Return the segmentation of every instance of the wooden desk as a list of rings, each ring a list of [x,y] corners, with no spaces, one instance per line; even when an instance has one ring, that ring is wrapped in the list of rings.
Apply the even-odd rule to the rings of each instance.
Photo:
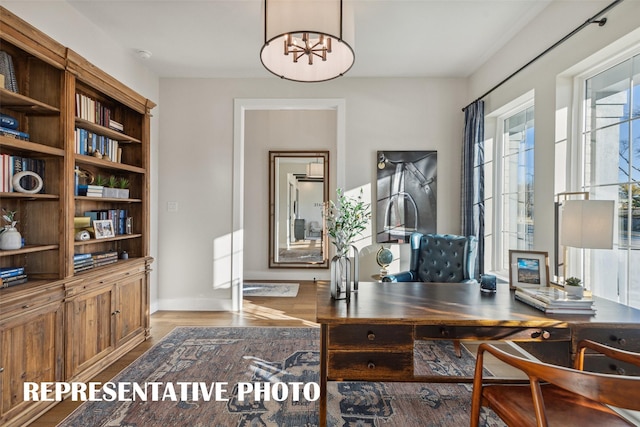
[[[598,298],[595,302],[597,312],[596,316],[562,315],[547,316],[542,312],[516,300],[506,284],[498,284],[498,290],[494,295],[481,292],[478,284],[434,283],[360,283],[348,306],[344,300],[331,300],[329,284],[318,283],[316,321],[321,325],[320,384],[320,426],[326,426],[327,394],[327,381],[471,382],[471,377],[414,376],[413,346],[415,340],[446,339],[475,340],[502,340],[556,343],[554,359],[546,361],[568,365],[578,340],[591,337],[599,331],[603,342],[616,345],[631,350],[640,350],[640,310]]]

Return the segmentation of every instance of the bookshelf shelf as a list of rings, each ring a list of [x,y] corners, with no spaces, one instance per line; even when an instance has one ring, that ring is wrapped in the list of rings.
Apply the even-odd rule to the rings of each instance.
[[[16,255],[26,254],[39,252],[50,251],[59,249],[59,245],[25,245],[24,247],[19,249],[13,250],[0,250],[0,257],[6,257]]]
[[[0,104],[4,108],[10,109],[12,110],[34,115],[60,115],[60,109],[20,94],[12,92],[4,88],[0,88]]]
[[[90,165],[100,167],[107,169],[116,170],[126,171],[134,173],[142,174],[146,173],[146,169],[139,167],[123,163],[119,163],[101,159],[85,155],[77,154],[75,156],[76,163],[79,165]]]
[[[7,199],[30,200],[44,200],[57,201],[61,199],[58,195],[46,194],[31,194],[11,192],[0,192],[0,199]]]
[[[118,141],[123,142],[142,143],[139,139],[133,137],[125,134],[100,125],[78,117],[76,117],[75,120],[76,126],[108,137]]]
[[[99,244],[109,242],[119,241],[139,238],[143,236],[140,234],[131,234],[129,235],[120,235],[110,238],[97,239],[93,239],[82,241],[78,241],[74,242],[74,246],[78,247],[83,246],[87,246]]]
[[[64,149],[49,146],[29,141],[25,141],[5,136],[0,135],[0,147],[11,149],[17,152],[43,154],[43,155],[64,157],[65,153]]]

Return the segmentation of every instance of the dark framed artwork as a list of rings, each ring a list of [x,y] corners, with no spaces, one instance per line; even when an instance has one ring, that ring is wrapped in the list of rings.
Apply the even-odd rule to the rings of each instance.
[[[377,151],[377,191],[376,214],[376,242],[381,243],[406,243],[413,232],[430,233],[435,233],[437,228],[437,151]]]

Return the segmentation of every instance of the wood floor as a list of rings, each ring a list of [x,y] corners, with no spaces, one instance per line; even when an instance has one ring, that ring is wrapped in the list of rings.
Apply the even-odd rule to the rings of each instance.
[[[107,382],[134,361],[177,326],[319,326],[315,321],[315,313],[316,288],[314,282],[300,282],[299,294],[294,298],[255,297],[245,298],[242,312],[200,312],[166,311],[156,312],[151,315],[151,338],[138,346],[90,381]],[[40,427],[54,427],[82,403],[65,400],[54,407],[29,426]]]

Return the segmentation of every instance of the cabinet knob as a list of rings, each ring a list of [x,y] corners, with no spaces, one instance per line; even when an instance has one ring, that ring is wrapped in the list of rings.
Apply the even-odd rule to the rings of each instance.
[[[26,304],[22,306],[22,309],[26,309],[30,307],[31,306],[30,304]]]
[[[376,367],[374,362],[370,361],[367,364],[367,368],[371,370],[376,368],[374,367]]]
[[[616,369],[615,370],[618,375],[626,375],[626,370],[622,367],[616,367]]]
[[[0,367],[0,372],[1,374],[4,370],[4,368],[2,367]]]
[[[450,333],[448,329],[443,327],[440,330],[441,336],[445,337],[449,337]]]
[[[371,331],[370,330],[367,334],[367,337],[369,341],[374,341],[376,337],[375,335],[376,334]]]

